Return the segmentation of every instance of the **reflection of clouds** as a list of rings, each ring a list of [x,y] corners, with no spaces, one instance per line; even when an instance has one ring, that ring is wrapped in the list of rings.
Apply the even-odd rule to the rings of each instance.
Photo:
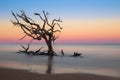
[[[29,65],[25,63],[11,62],[0,62],[0,67],[5,68],[19,69],[23,70],[27,70],[31,72],[38,73],[40,73],[45,74],[46,66],[47,65],[39,65],[29,64]]]
[[[28,66],[27,68],[26,63],[22,63],[14,62],[0,62],[0,67],[7,68],[20,69],[28,69]]]
[[[57,68],[54,68],[54,73],[58,73],[56,74],[63,73],[85,73],[96,74],[100,75],[113,76],[119,77],[120,76],[119,71],[120,73],[120,70],[114,70],[106,68],[84,68],[78,67],[80,68],[76,68],[70,67],[72,68],[68,67],[61,67],[63,68],[59,67],[55,67]]]
[[[88,73],[102,75],[111,76],[115,76],[119,77],[120,75],[119,76],[120,69],[115,70],[115,69],[110,68],[106,68],[102,67],[101,68],[95,67],[97,68],[88,66],[88,68],[79,66],[79,67],[70,66],[72,67],[67,66],[65,68],[63,65],[62,67],[58,65],[56,66],[54,66],[54,74],[59,73],[57,74],[62,73]],[[33,65],[30,64],[29,66],[24,63],[18,63],[12,62],[14,63],[10,62],[12,63],[6,62],[2,63],[0,63],[0,67],[9,68],[18,69],[29,70],[31,72],[35,73],[46,74],[46,71],[45,73],[47,66],[48,65],[35,65],[31,64]],[[31,68],[32,69],[29,68],[30,66]]]

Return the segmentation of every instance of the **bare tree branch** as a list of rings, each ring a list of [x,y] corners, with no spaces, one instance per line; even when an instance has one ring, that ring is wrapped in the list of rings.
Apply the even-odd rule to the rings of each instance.
[[[41,49],[45,47],[41,47],[41,48],[34,52],[36,53],[40,52]]]
[[[34,15],[38,15],[43,22],[44,20],[39,13],[34,13]]]
[[[61,18],[57,19],[53,19],[52,24],[53,26],[55,22],[63,22],[59,19]]]
[[[18,39],[20,40],[24,39],[27,35],[25,34],[22,38]]]
[[[54,27],[57,25],[61,30],[62,28],[59,23],[54,23],[53,27]]]
[[[18,24],[19,22],[19,21],[16,16],[14,12],[12,11],[11,10],[12,14],[17,21]]]

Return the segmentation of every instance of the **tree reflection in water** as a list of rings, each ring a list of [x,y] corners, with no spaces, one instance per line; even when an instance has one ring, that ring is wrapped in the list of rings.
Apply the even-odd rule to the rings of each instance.
[[[55,56],[48,56],[48,63],[47,67],[46,74],[52,74],[52,70],[54,69],[52,69],[53,61],[53,57]]]

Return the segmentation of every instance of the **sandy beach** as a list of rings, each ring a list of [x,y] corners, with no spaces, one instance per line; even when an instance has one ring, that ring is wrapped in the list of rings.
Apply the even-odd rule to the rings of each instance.
[[[90,74],[51,74],[53,75],[47,74],[41,74],[31,73],[27,71],[23,70],[8,69],[4,68],[0,68],[0,80],[120,80],[120,78],[110,77],[106,76],[102,76]]]

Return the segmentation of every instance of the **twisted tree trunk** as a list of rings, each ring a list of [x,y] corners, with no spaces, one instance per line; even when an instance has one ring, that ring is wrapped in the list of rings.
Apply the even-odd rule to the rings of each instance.
[[[49,39],[45,38],[46,44],[48,48],[48,55],[54,55],[53,47],[52,44],[51,37],[49,35]]]
[[[54,55],[54,53],[52,44],[51,40],[50,42],[49,40],[47,45],[48,47],[48,54],[50,55]]]

